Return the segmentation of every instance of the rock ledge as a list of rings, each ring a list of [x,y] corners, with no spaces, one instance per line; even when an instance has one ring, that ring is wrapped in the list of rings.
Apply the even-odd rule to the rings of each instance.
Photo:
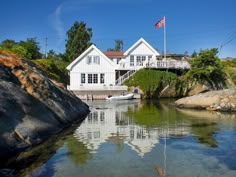
[[[205,109],[214,111],[231,112],[236,112],[236,88],[232,88],[228,89],[220,90],[216,91],[212,91],[188,97],[182,98],[176,101],[175,104],[178,107],[186,108],[190,108]]]

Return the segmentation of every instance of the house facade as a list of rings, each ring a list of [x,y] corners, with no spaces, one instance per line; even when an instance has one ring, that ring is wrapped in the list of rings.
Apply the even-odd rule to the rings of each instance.
[[[70,80],[70,84],[69,89],[73,91],[76,90],[88,90],[101,89],[105,86],[109,86],[114,85],[115,81],[115,65],[113,61],[111,60],[100,51],[95,45],[91,45],[90,47],[71,63],[67,68],[69,70]]]
[[[122,83],[131,76],[138,70],[144,68],[159,68],[168,67],[169,64],[174,67],[177,66],[183,66],[183,63],[170,63],[166,60],[157,60],[160,55],[153,47],[142,38],[141,38],[131,46],[128,50],[124,52],[116,51],[109,51],[103,52],[94,45],[92,45],[73,61],[67,68],[69,72],[70,80],[70,84],[67,88],[77,94],[81,99],[104,99],[108,95],[119,95],[127,90],[127,86],[122,86]]]
[[[100,50],[94,45],[92,45],[72,62],[67,68],[69,72],[70,80],[70,84],[68,87],[68,89],[76,93],[82,98],[90,96],[100,95],[102,100],[103,95],[114,94],[119,94],[127,90],[127,86],[122,86],[122,82],[126,79],[136,71],[144,67],[149,62],[155,62],[156,58],[159,54],[155,49],[142,38],[141,38],[125,52],[108,51],[104,52]]]

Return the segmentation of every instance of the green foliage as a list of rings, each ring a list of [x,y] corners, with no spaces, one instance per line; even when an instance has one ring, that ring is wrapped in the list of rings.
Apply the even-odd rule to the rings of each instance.
[[[231,79],[236,86],[236,59],[231,59],[233,60],[227,60],[222,62],[224,66],[224,70],[227,75],[227,77]]]
[[[87,161],[91,160],[93,156],[91,152],[82,142],[78,141],[75,137],[71,136],[68,139],[67,137],[66,143],[68,151],[68,158],[76,165],[83,165],[87,163]]]
[[[225,76],[226,76],[223,70],[223,66],[221,60],[216,56],[218,52],[219,51],[215,48],[211,49],[208,49],[200,51],[197,55],[196,53],[195,56],[190,62],[191,66],[191,68],[186,74],[186,80],[199,81],[197,82],[203,83],[207,82],[208,83],[214,88],[223,88],[221,87],[225,85]]]
[[[36,40],[36,38],[29,38],[25,41],[15,42],[14,40],[10,40],[8,39],[1,42],[0,47],[1,49],[10,51],[28,59],[34,59],[41,58],[42,56],[41,52],[40,54],[40,49],[39,44]]]
[[[49,59],[40,59],[32,61],[38,66],[44,71],[45,71],[50,78],[56,81],[64,84],[64,85],[68,84],[69,78],[68,74],[67,73],[66,66],[69,64],[62,61]]]
[[[16,45],[12,47],[10,51],[12,51],[12,52],[17,54],[21,56],[26,56],[27,55],[27,51],[24,47],[19,45]]]
[[[191,124],[191,129],[192,133],[196,135],[198,140],[201,144],[204,144],[210,147],[216,147],[218,146],[217,142],[213,137],[214,133],[218,131],[218,129],[216,125],[216,123],[213,123],[206,121],[204,123],[200,122],[195,122]]]
[[[223,62],[222,62],[225,68],[226,67],[236,68],[236,57],[235,59],[227,60],[224,61],[223,59]]]
[[[110,48],[106,50],[108,51],[123,51],[123,41],[118,39],[116,40],[115,41],[115,47],[114,48]]]
[[[27,52],[25,57],[29,59],[37,59],[42,57],[42,54],[38,51],[40,51],[39,43],[36,40],[36,38],[29,38],[25,41],[21,41],[20,40],[19,45],[26,49]]]
[[[149,98],[155,97],[159,91],[165,87],[165,86],[171,84],[174,80],[174,82],[178,80],[176,74],[169,72],[154,70],[150,70],[142,69],[138,71],[124,83],[125,85],[129,86],[133,86],[137,87],[138,86],[144,91],[146,96]]]
[[[91,44],[90,39],[91,41],[92,35],[92,29],[90,28],[86,28],[86,23],[82,22],[80,22],[80,23],[76,21],[73,25],[67,32],[66,49],[65,53],[66,57],[66,61],[72,62],[70,61],[74,60],[77,57],[88,48]]]
[[[3,49],[7,50],[8,48],[8,50],[15,46],[16,45],[18,44],[13,40],[7,39],[3,41],[2,40],[0,47]]]

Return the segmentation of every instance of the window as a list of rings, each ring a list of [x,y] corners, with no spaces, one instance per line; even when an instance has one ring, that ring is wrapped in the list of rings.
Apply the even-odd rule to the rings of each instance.
[[[96,64],[100,64],[100,57],[98,56],[94,56],[93,59],[93,63]]]
[[[137,66],[141,66],[141,56],[137,56],[136,60],[137,62]]]
[[[100,56],[88,56],[87,59],[87,64],[98,64],[99,66],[100,62]]]
[[[91,84],[93,80],[92,79],[93,74],[88,74],[88,83]]]
[[[130,57],[130,66],[134,66],[134,56],[132,54]]]
[[[142,56],[141,59],[142,57],[141,65],[143,66],[144,61],[145,63],[146,57],[147,56]]]
[[[104,83],[105,79],[103,78],[105,78],[105,74],[103,73],[101,73],[100,76],[100,83]]]
[[[93,84],[94,82],[94,84],[98,83],[98,74],[88,74],[88,84]]]
[[[81,73],[81,83],[85,83],[85,73]]]
[[[152,58],[152,56],[148,56],[148,60],[149,62]]]
[[[93,83],[98,83],[98,74],[93,74]]]
[[[87,58],[87,64],[91,64],[92,62],[92,58],[93,57],[89,56]]]

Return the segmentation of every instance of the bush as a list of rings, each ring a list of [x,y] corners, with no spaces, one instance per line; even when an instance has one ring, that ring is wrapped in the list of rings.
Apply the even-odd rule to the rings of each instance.
[[[133,86],[137,87],[138,86],[145,94],[147,98],[152,98],[158,95],[159,92],[166,86],[170,84],[174,81],[174,82],[178,81],[176,74],[169,72],[154,70],[153,70],[142,69],[138,71],[132,76],[127,80],[123,83],[126,85],[130,87]]]

